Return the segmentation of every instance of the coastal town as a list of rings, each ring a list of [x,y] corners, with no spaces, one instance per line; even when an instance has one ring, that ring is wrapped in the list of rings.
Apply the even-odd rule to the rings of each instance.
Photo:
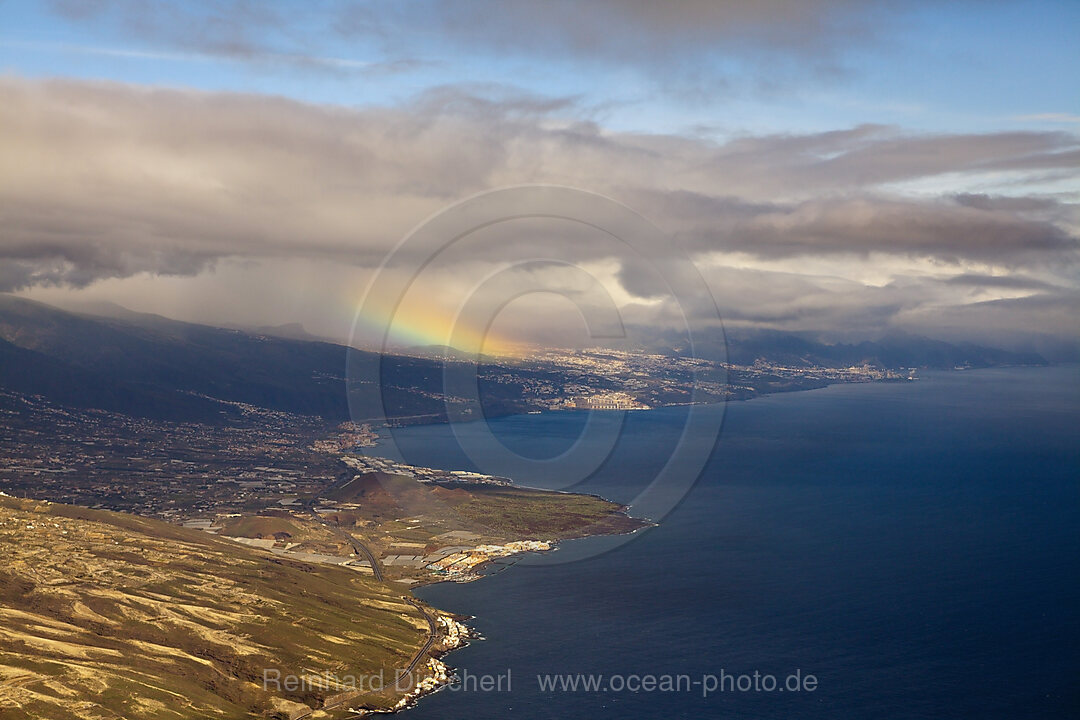
[[[829,384],[908,380],[915,376],[914,368],[887,368],[868,363],[845,367],[828,367],[811,364],[780,363],[758,357],[750,364],[738,364],[688,356],[594,347],[577,350],[551,348],[526,355],[514,363],[486,368],[485,378],[498,382],[521,384],[523,398],[546,410],[636,410],[673,405],[744,400],[764,394],[818,388]]]

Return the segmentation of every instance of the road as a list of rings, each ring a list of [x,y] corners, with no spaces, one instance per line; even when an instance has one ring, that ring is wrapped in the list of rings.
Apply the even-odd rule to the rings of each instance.
[[[398,677],[409,677],[426,654],[430,651],[434,644],[437,636],[437,625],[434,618],[416,601],[406,596],[402,596],[402,600],[413,606],[427,622],[429,627],[429,637],[423,646],[415,653],[410,662]],[[322,709],[326,710],[337,708],[358,698],[365,694],[364,691],[356,691],[347,694],[332,702],[326,703]],[[295,720],[302,720],[311,716],[315,712],[313,710],[296,718]],[[367,713],[361,713],[354,715],[349,718],[357,718],[366,717]]]
[[[384,580],[382,569],[373,553],[366,545],[342,528],[332,524],[323,517],[316,511],[315,505],[320,498],[316,497],[311,502],[308,509],[315,519],[343,539],[347,541],[357,554],[361,554],[367,558],[371,565],[375,579],[380,582]],[[424,645],[419,648],[403,671],[402,675],[411,675],[424,657],[429,653],[437,638],[437,624],[435,620],[420,603],[409,597],[403,596],[404,601],[415,608],[426,621],[429,629],[428,637]],[[333,707],[337,707],[355,698],[350,694],[333,703]],[[300,717],[308,717],[311,712]],[[328,705],[323,708],[328,709],[332,706]]]
[[[381,567],[373,553],[366,545],[342,528],[332,524],[323,517],[316,511],[315,506],[319,499],[315,497],[308,506],[308,510],[316,520],[324,525],[334,533],[348,542],[356,554],[360,554],[366,557],[370,563],[376,580],[382,582],[384,578]],[[414,607],[427,622],[429,630],[428,638],[424,644],[414,655],[401,675],[410,675],[426,654],[430,652],[437,638],[437,624],[435,620],[424,608],[421,604],[409,597],[403,595],[402,600]],[[350,693],[330,704],[325,705],[323,709],[329,709],[338,707],[359,697],[363,692]],[[302,720],[310,716],[314,711],[297,716],[296,720]],[[361,717],[364,715],[357,715],[353,717]]]
[[[437,636],[437,625],[434,618],[416,601],[406,596],[402,596],[402,600],[413,606],[427,622],[429,627],[429,637],[423,646],[415,653],[407,667],[402,671],[400,677],[405,677],[410,675],[426,654],[430,651],[434,644]],[[323,706],[322,710],[330,710],[351,702],[364,695],[365,691],[360,690],[350,692]],[[314,709],[294,718],[294,720],[304,720],[314,714]],[[367,716],[368,712],[361,712],[357,714],[349,716],[350,720]]]
[[[414,656],[405,670],[405,674],[411,674],[424,655],[430,651],[435,642],[437,634],[437,626],[434,618],[417,602],[409,597],[403,596],[403,600],[418,610],[421,615],[427,622],[429,626],[429,637],[425,644],[420,648]]]
[[[374,578],[380,582],[384,580],[382,569],[376,558],[370,549],[355,537],[340,527],[332,524],[324,518],[315,510],[314,501],[308,508],[312,515],[321,523],[351,545],[355,553],[365,556],[368,560],[371,566]]]

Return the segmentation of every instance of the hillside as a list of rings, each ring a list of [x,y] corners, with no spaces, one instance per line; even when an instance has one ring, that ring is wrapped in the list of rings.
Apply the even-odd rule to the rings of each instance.
[[[368,521],[390,528],[394,519],[409,516],[414,524],[415,536],[431,542],[429,535],[448,528],[427,528],[428,518],[454,523],[453,529],[474,531],[490,542],[502,542],[524,538],[540,538],[560,540],[598,534],[615,534],[632,532],[648,525],[645,521],[627,516],[625,506],[591,495],[558,492],[515,486],[469,483],[447,485],[420,483],[409,477],[375,472],[361,474],[324,494],[327,499],[357,506],[355,511],[330,517],[342,524],[355,524],[357,520]]]
[[[132,313],[119,318],[77,314],[13,296],[0,295],[0,388],[32,395],[40,395],[59,405],[95,408],[155,419],[221,423],[238,415],[237,403],[302,415],[319,416],[336,423],[350,418],[345,374],[348,352],[355,362],[370,362],[375,355],[328,343],[283,338],[174,321],[157,316]],[[441,383],[441,365],[422,358],[386,356],[380,360],[388,414],[407,416],[444,411],[441,401],[431,397]]]
[[[134,516],[0,496],[0,544],[7,555],[0,579],[0,713],[5,718],[149,718],[156,720],[296,716],[337,691],[310,686],[297,692],[263,688],[264,670],[300,675],[370,676],[381,671],[392,680],[394,669],[404,667],[427,638],[427,623],[390,585],[380,584],[354,570],[272,557],[208,534]],[[390,695],[372,692],[350,702],[385,708],[393,704]]]

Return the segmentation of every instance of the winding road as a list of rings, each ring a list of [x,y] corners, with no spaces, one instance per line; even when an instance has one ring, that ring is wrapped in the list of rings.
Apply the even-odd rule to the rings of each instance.
[[[381,567],[376,558],[370,549],[355,537],[340,527],[332,524],[320,515],[315,508],[313,503],[317,501],[317,497],[308,508],[311,513],[318,521],[324,525],[334,533],[349,543],[356,554],[365,556],[368,560],[371,566],[374,578],[378,581],[383,582],[384,576]]]

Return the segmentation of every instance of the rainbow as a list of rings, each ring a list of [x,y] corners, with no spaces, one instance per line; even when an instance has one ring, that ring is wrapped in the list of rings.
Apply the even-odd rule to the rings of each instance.
[[[366,316],[358,313],[356,320],[356,332],[379,343],[385,331],[387,345],[391,347],[436,346],[449,346],[467,354],[480,353],[496,356],[520,356],[526,346],[486,329],[466,325],[453,314],[433,304],[421,307],[418,303],[404,303],[393,312],[387,333],[387,317],[380,312],[377,318],[373,312]]]

